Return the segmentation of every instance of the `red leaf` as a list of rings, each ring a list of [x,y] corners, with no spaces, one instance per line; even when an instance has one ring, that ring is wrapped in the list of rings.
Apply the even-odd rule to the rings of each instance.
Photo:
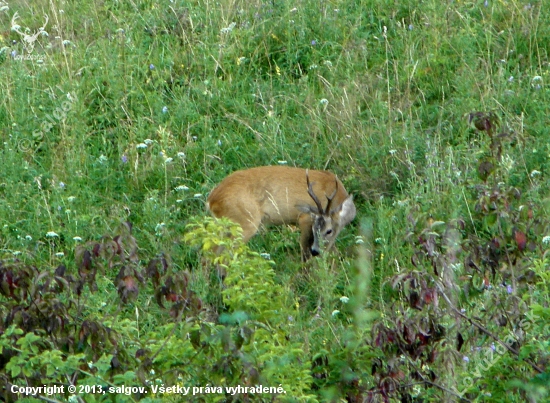
[[[518,247],[519,250],[522,251],[525,249],[527,241],[526,235],[523,232],[519,231],[515,231],[514,235],[516,243],[517,243]]]

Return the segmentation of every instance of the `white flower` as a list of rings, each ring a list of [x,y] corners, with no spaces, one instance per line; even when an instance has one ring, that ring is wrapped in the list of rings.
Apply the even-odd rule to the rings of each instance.
[[[225,34],[231,32],[234,28],[236,25],[235,21],[234,23],[233,21],[229,26],[221,29],[220,32],[221,34]]]
[[[77,198],[74,196],[70,196],[66,199],[70,202],[72,202]]]
[[[167,158],[166,158],[164,162],[166,163],[164,164],[168,164],[173,161],[173,158],[169,157]]]
[[[140,143],[136,145],[136,148],[139,149],[143,149],[147,148],[147,145],[144,143]]]
[[[58,252],[54,254],[56,255],[55,256],[60,258],[64,256],[64,253],[62,252]]]
[[[177,155],[179,158],[184,159],[185,159],[186,156],[184,152],[178,152]]]
[[[550,242],[550,237],[548,234],[546,237],[545,235],[542,239],[542,242],[546,245],[548,245]]]
[[[341,296],[343,297],[340,297],[340,301],[345,304],[347,304],[349,302],[349,298],[345,296]]]
[[[82,238],[78,236],[75,236],[74,238],[73,236],[73,240],[77,242],[83,241],[82,240]]]
[[[319,103],[324,106],[328,105],[329,103],[330,102],[326,99],[324,98],[320,100]]]
[[[196,194],[195,193],[193,197],[195,198],[199,198],[203,196],[202,195],[201,193],[197,193]]]
[[[190,189],[186,186],[184,185],[180,185],[175,188],[176,191],[185,191]]]
[[[280,165],[286,165],[287,163],[287,161],[285,160],[279,160],[278,163]]]
[[[59,235],[53,231],[50,231],[46,233],[46,237],[52,238],[55,237],[59,237]]]
[[[29,235],[26,235],[25,238],[26,240],[31,241],[32,239],[33,238]]]
[[[154,141],[150,139],[145,139],[144,142],[146,145],[149,145],[153,143]]]

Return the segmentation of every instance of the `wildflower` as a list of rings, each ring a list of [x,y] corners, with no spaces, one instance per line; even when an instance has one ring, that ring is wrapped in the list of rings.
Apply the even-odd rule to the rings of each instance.
[[[537,75],[536,77],[535,75],[531,81],[531,84],[534,89],[538,90],[542,88],[542,81],[543,81],[542,77]]]
[[[13,50],[10,54],[12,58],[15,58],[17,55],[17,51],[15,50]]]
[[[186,186],[184,185],[180,185],[175,188],[176,191],[186,191],[190,189]]]
[[[149,139],[145,139],[144,142],[146,145],[149,145],[153,143],[153,140]]]
[[[316,40],[312,40],[311,43],[312,47],[313,46],[317,45],[317,41]]]
[[[59,187],[63,189],[65,188],[65,183],[63,182],[59,182]]]
[[[128,159],[126,155],[122,155],[121,159],[123,163],[127,163],[128,161]]]
[[[513,293],[513,289],[511,285],[507,285],[507,292],[508,294],[512,294]]]
[[[220,32],[221,34],[225,34],[229,33],[233,30],[236,25],[235,21],[234,23],[233,21],[229,26],[221,29]]]
[[[144,143],[140,143],[136,145],[136,148],[139,149],[143,149],[147,148],[147,145]]]
[[[64,256],[64,253],[62,252],[58,252],[54,254],[56,255],[55,256],[60,258]]]
[[[102,154],[98,159],[99,163],[102,164],[109,160],[108,159],[105,155]]]
[[[320,100],[319,103],[324,106],[327,106],[329,103],[330,102],[326,99],[324,98]]]
[[[546,235],[548,236],[544,236],[542,239],[542,242],[546,245],[548,245],[550,242],[550,236]]]
[[[332,317],[336,317],[340,312],[339,310],[334,310],[331,314]]]
[[[496,348],[494,342],[493,344],[492,342],[490,347],[492,351],[496,351]]]
[[[168,164],[173,161],[173,158],[169,157],[167,158],[166,158],[164,162],[166,163],[164,164]]]
[[[33,238],[29,235],[26,235],[25,238],[26,240],[31,241],[32,239]]]
[[[162,111],[163,114],[165,114],[169,111],[168,110],[167,106],[163,106]]]
[[[59,235],[53,231],[50,231],[46,233],[46,237],[50,238],[59,237]]]
[[[217,145],[220,146],[222,145],[222,142],[219,138],[217,141]]]
[[[464,356],[463,357],[463,361],[468,363],[470,361],[469,358],[470,357]]]
[[[268,253],[260,253],[260,256],[265,259],[268,260],[270,259],[270,254]]]
[[[541,172],[537,170],[533,170],[530,174],[531,177],[534,177],[541,174]]]
[[[197,193],[196,194],[195,193],[193,197],[195,198],[199,198],[203,196],[202,195],[201,193]]]
[[[69,196],[67,200],[70,202],[72,202],[77,198],[74,196]]]
[[[149,66],[149,68],[151,71],[155,69],[154,63],[153,65],[152,62]]]
[[[340,301],[345,304],[347,304],[349,302],[349,298],[345,296],[341,296],[343,297],[340,297]]]
[[[178,152],[177,155],[179,158],[184,159],[185,159],[186,156],[184,152]]]
[[[514,76],[510,76],[507,81],[511,83],[512,82],[514,81]]]
[[[280,165],[286,165],[287,163],[287,161],[285,160],[280,160],[276,162]]]
[[[413,25],[411,24],[408,25],[408,30],[411,31],[413,30]]]

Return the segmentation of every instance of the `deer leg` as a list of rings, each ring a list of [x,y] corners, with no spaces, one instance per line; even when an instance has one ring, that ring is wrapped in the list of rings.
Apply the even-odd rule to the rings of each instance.
[[[319,253],[319,249],[314,247],[314,236],[312,228],[312,222],[311,215],[307,214],[302,214],[299,219],[299,224],[301,232],[301,237],[300,242],[302,253],[302,261],[304,262],[308,260],[312,255],[316,257]]]

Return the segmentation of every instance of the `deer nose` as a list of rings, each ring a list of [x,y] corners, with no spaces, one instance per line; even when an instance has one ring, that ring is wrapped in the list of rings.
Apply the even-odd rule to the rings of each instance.
[[[321,252],[317,249],[311,249],[311,252],[312,256],[318,256],[320,253]]]

